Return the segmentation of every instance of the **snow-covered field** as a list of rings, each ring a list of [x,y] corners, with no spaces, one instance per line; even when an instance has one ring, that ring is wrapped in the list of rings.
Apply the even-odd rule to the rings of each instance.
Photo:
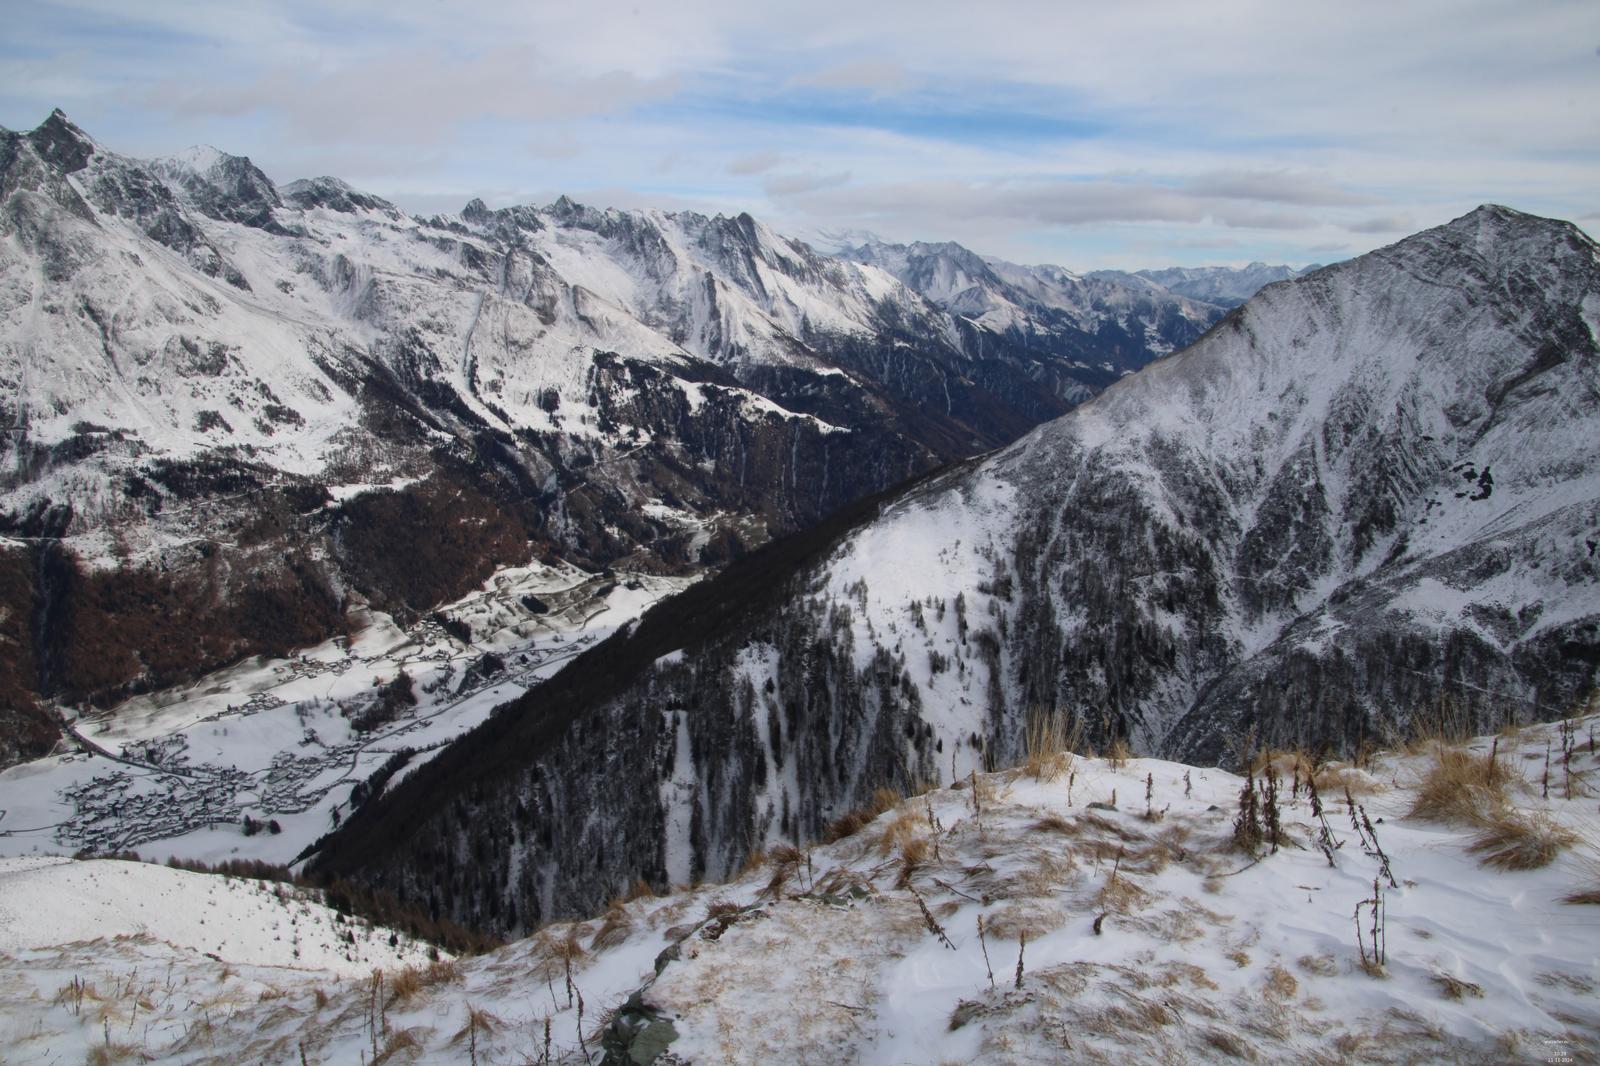
[[[1289,759],[1279,759],[1283,846],[1251,857],[1232,843],[1241,777],[1152,759],[1061,758],[1050,773],[1006,770],[895,803],[856,833],[827,846],[769,853],[733,882],[616,902],[604,916],[555,926],[489,955],[362,981],[206,956],[207,940],[168,933],[60,947],[17,949],[8,923],[0,965],[0,1032],[8,1034],[8,1062],[80,1062],[99,1045],[113,1049],[99,1060],[318,1062],[595,1062],[605,1049],[661,1063],[1587,1062],[1600,1051],[1600,911],[1563,899],[1584,891],[1599,900],[1594,715],[1569,727],[1537,726],[1464,745],[1479,767],[1495,753],[1511,810],[1552,825],[1563,844],[1549,864],[1530,869],[1496,869],[1468,850],[1483,828],[1410,816],[1438,747],[1376,756],[1360,769],[1335,765],[1317,770],[1332,862],[1317,842],[1323,826]],[[93,890],[114,890],[102,874],[77,878],[72,911],[91,914]],[[118,884],[121,923],[136,920],[138,890]],[[1372,945],[1372,899],[1379,901],[1381,965]],[[121,932],[64,923],[58,936]]]
[[[389,781],[397,780],[451,740],[481,722],[493,708],[520,695],[660,599],[685,587],[690,579],[623,573],[608,575],[534,564],[500,571],[479,589],[439,612],[471,628],[470,646],[430,619],[403,630],[385,614],[371,613],[357,636],[325,643],[289,660],[252,660],[203,678],[191,686],[136,698],[103,714],[79,718],[73,726],[85,750],[26,763],[0,773],[0,856],[136,850],[147,858],[179,857],[214,862],[239,857],[286,863],[351,810],[351,791],[404,750],[415,753]],[[412,680],[416,704],[400,708],[393,720],[362,731],[352,723],[402,671]],[[245,817],[262,825],[246,836]]]

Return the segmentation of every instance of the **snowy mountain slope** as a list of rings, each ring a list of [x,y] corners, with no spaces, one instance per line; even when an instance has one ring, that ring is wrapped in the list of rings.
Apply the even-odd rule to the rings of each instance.
[[[1324,816],[1313,813],[1310,765],[1276,759],[1284,846],[1252,857],[1231,841],[1244,779],[1231,773],[1151,759],[1042,759],[1039,773],[1005,770],[904,800],[887,799],[835,844],[767,851],[731,881],[617,900],[585,920],[557,923],[489,954],[376,982],[273,969],[137,940],[18,951],[0,957],[0,1028],[15,1062],[44,1062],[106,1043],[164,1061],[352,1062],[388,1051],[403,1062],[680,1063],[1128,1062],[1152,1058],[1179,1061],[1546,1063],[1558,1055],[1582,1062],[1600,1049],[1595,940],[1587,906],[1561,900],[1596,887],[1585,848],[1558,845],[1549,864],[1525,870],[1497,870],[1471,850],[1479,829],[1407,817],[1436,758],[1430,744],[1411,754],[1378,754],[1360,768],[1332,763],[1314,768]],[[1477,765],[1494,756],[1518,816],[1594,839],[1592,716],[1565,729],[1536,727],[1463,745]],[[1375,895],[1382,908],[1383,963],[1373,965],[1370,907],[1351,913]],[[1547,744],[1557,751],[1548,798],[1541,797],[1540,769]],[[1316,844],[1325,824],[1332,862]]]
[[[413,614],[467,592],[500,566],[525,564],[532,554],[597,567],[620,561],[665,572],[718,563],[930,466],[1005,443],[1084,395],[1063,387],[1049,356],[1023,351],[932,304],[878,268],[820,255],[749,218],[598,210],[570,202],[492,211],[475,201],[456,216],[419,219],[326,176],[277,187],[247,159],[204,147],[148,163],[110,152],[57,112],[33,132],[0,132],[0,530],[5,712],[26,711],[3,741],[10,759],[51,732],[27,706],[38,695],[81,703],[171,684],[247,654],[277,653],[330,636],[352,603]],[[435,544],[396,567],[396,547]]]
[[[159,941],[180,957],[212,956],[237,965],[326,971],[346,978],[364,976],[376,968],[389,969],[428,961],[429,947],[406,937],[347,920],[304,890],[240,878],[203,874],[136,861],[18,858],[0,860],[0,951],[14,957],[59,946],[125,938],[146,944]]]
[[[1141,279],[1187,298],[1230,309],[1244,302],[1267,285],[1311,273],[1321,268],[1320,263],[1301,268],[1253,262],[1242,268],[1216,267],[1149,269],[1130,273],[1119,271],[1094,271],[1090,277],[1127,284],[1134,284]]]
[[[1077,723],[1097,745],[1123,737],[1137,749],[1218,762],[1247,740],[1348,752],[1395,735],[1441,707],[1477,726],[1562,713],[1594,691],[1600,649],[1600,370],[1596,340],[1600,271],[1594,243],[1572,226],[1487,206],[1444,227],[1259,294],[1184,352],[1155,364],[1002,451],[935,476],[789,553],[727,574],[571,667],[547,701],[514,705],[338,836],[317,861],[412,894],[442,891],[464,921],[497,922],[484,898],[514,899],[521,915],[569,912],[600,901],[621,876],[723,875],[765,841],[813,839],[837,809],[859,803],[879,784],[950,779],[1019,757],[1029,723],[1047,715]],[[539,828],[520,842],[483,842],[471,826],[515,819]],[[430,815],[471,792],[474,821]],[[701,610],[726,622],[690,626],[683,615]],[[572,810],[605,812],[573,828]]]
[[[1136,369],[1195,340],[1222,313],[1217,307],[1170,292],[1140,277],[1113,278],[1101,272],[1082,276],[1054,266],[1026,267],[978,255],[955,243],[897,245],[871,241],[841,252],[844,257],[880,267],[979,333],[970,338],[976,344],[992,343],[995,335],[1024,351],[1032,352],[1063,394],[1080,401],[1125,372]]]

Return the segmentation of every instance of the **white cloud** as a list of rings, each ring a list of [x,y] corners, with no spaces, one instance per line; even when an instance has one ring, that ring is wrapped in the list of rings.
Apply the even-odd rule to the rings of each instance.
[[[834,65],[790,78],[789,85],[833,89],[863,89],[878,95],[902,92],[922,84],[922,79],[914,76],[900,62],[877,58],[867,58]]]
[[[783,160],[783,155],[769,150],[742,157],[731,162],[727,168],[727,173],[738,176],[746,176],[764,173],[779,165]]]
[[[387,195],[450,196],[475,189],[520,189],[532,169],[542,190],[609,190],[622,201],[745,209],[799,226],[870,226],[891,236],[952,237],[1001,254],[1040,253],[1084,265],[1131,254],[1136,242],[1167,240],[1174,252],[1197,258],[1227,235],[1243,254],[1306,251],[1331,243],[1372,244],[1493,200],[1544,213],[1593,217],[1600,119],[1593,0],[1351,0],[1341,5],[1287,5],[1267,0],[1151,0],[1135,5],[1045,5],[1029,0],[993,0],[979,8],[897,0],[815,0],[803,6],[696,0],[664,5],[598,0],[583,5],[361,0],[206,3],[195,0],[19,0],[0,67],[0,123],[32,126],[59,103],[108,146],[158,155],[203,140],[296,175],[333,172]]]

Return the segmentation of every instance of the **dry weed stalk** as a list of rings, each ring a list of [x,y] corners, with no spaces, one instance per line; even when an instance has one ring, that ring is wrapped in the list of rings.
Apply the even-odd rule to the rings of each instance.
[[[1386,961],[1386,935],[1384,925],[1384,902],[1379,878],[1374,878],[1372,897],[1359,901],[1354,912],[1357,939],[1363,967],[1372,976],[1381,975]],[[1371,952],[1368,951],[1368,940],[1364,939],[1361,919],[1363,907],[1369,909],[1371,914],[1370,940]]]
[[[926,927],[948,948],[953,951],[957,949],[927,906],[926,902],[913,886],[907,885],[906,887],[918,905]]]
[[[1232,839],[1236,846],[1252,856],[1258,851],[1263,838],[1260,809],[1253,774],[1247,767],[1246,780],[1239,797],[1239,810],[1233,825]]]
[[[977,915],[977,927],[982,953],[992,991],[995,986],[994,977],[987,949],[983,914]]]
[[[1327,821],[1317,788],[1314,773],[1306,778],[1306,784],[1314,817],[1318,820],[1319,826],[1315,839],[1319,848],[1324,854],[1331,868],[1335,866],[1334,852],[1341,847],[1343,842],[1335,840]]]

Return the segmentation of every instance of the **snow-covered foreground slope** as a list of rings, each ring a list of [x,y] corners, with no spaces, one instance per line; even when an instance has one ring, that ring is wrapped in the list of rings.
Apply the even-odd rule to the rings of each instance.
[[[689,579],[637,574],[608,575],[537,565],[502,570],[472,594],[403,629],[383,612],[368,612],[359,634],[307,649],[292,658],[253,660],[209,675],[194,684],[136,698],[74,722],[71,751],[0,771],[0,855],[136,851],[148,858],[178,857],[211,863],[240,858],[287,864],[352,810],[422,764],[453,739],[482,722],[494,708],[526,692],[659,600],[688,586]],[[381,715],[384,688],[402,675],[410,679],[413,703],[398,703]]]
[[[165,1061],[357,1062],[388,1051],[396,1061],[708,1063],[1383,1062],[1539,1063],[1588,1060],[1600,1051],[1600,934],[1589,905],[1562,902],[1567,895],[1597,892],[1594,715],[1568,725],[1532,727],[1462,745],[1479,767],[1494,755],[1510,812],[1548,820],[1567,843],[1546,866],[1497,870],[1469,850],[1480,829],[1410,817],[1439,745],[1315,768],[1324,818],[1312,814],[1308,765],[1278,756],[1282,844],[1251,857],[1232,842],[1242,777],[1160,760],[1057,757],[1038,768],[985,775],[898,802],[835,844],[764,854],[732,882],[616,901],[603,916],[553,926],[491,954],[377,983],[239,964],[140,939],[22,951],[0,958],[0,1013],[14,1062],[69,1061],[102,1042]],[[1383,963],[1372,961],[1370,900],[1377,894]],[[1325,825],[1333,863],[1317,843]]]
[[[0,859],[0,950],[15,958],[68,946],[132,941],[140,951],[160,943],[177,957],[206,956],[234,965],[322,971],[347,978],[428,961],[438,953],[405,936],[371,926],[333,911],[304,890],[262,881],[191,872],[145,862],[31,857]]]

